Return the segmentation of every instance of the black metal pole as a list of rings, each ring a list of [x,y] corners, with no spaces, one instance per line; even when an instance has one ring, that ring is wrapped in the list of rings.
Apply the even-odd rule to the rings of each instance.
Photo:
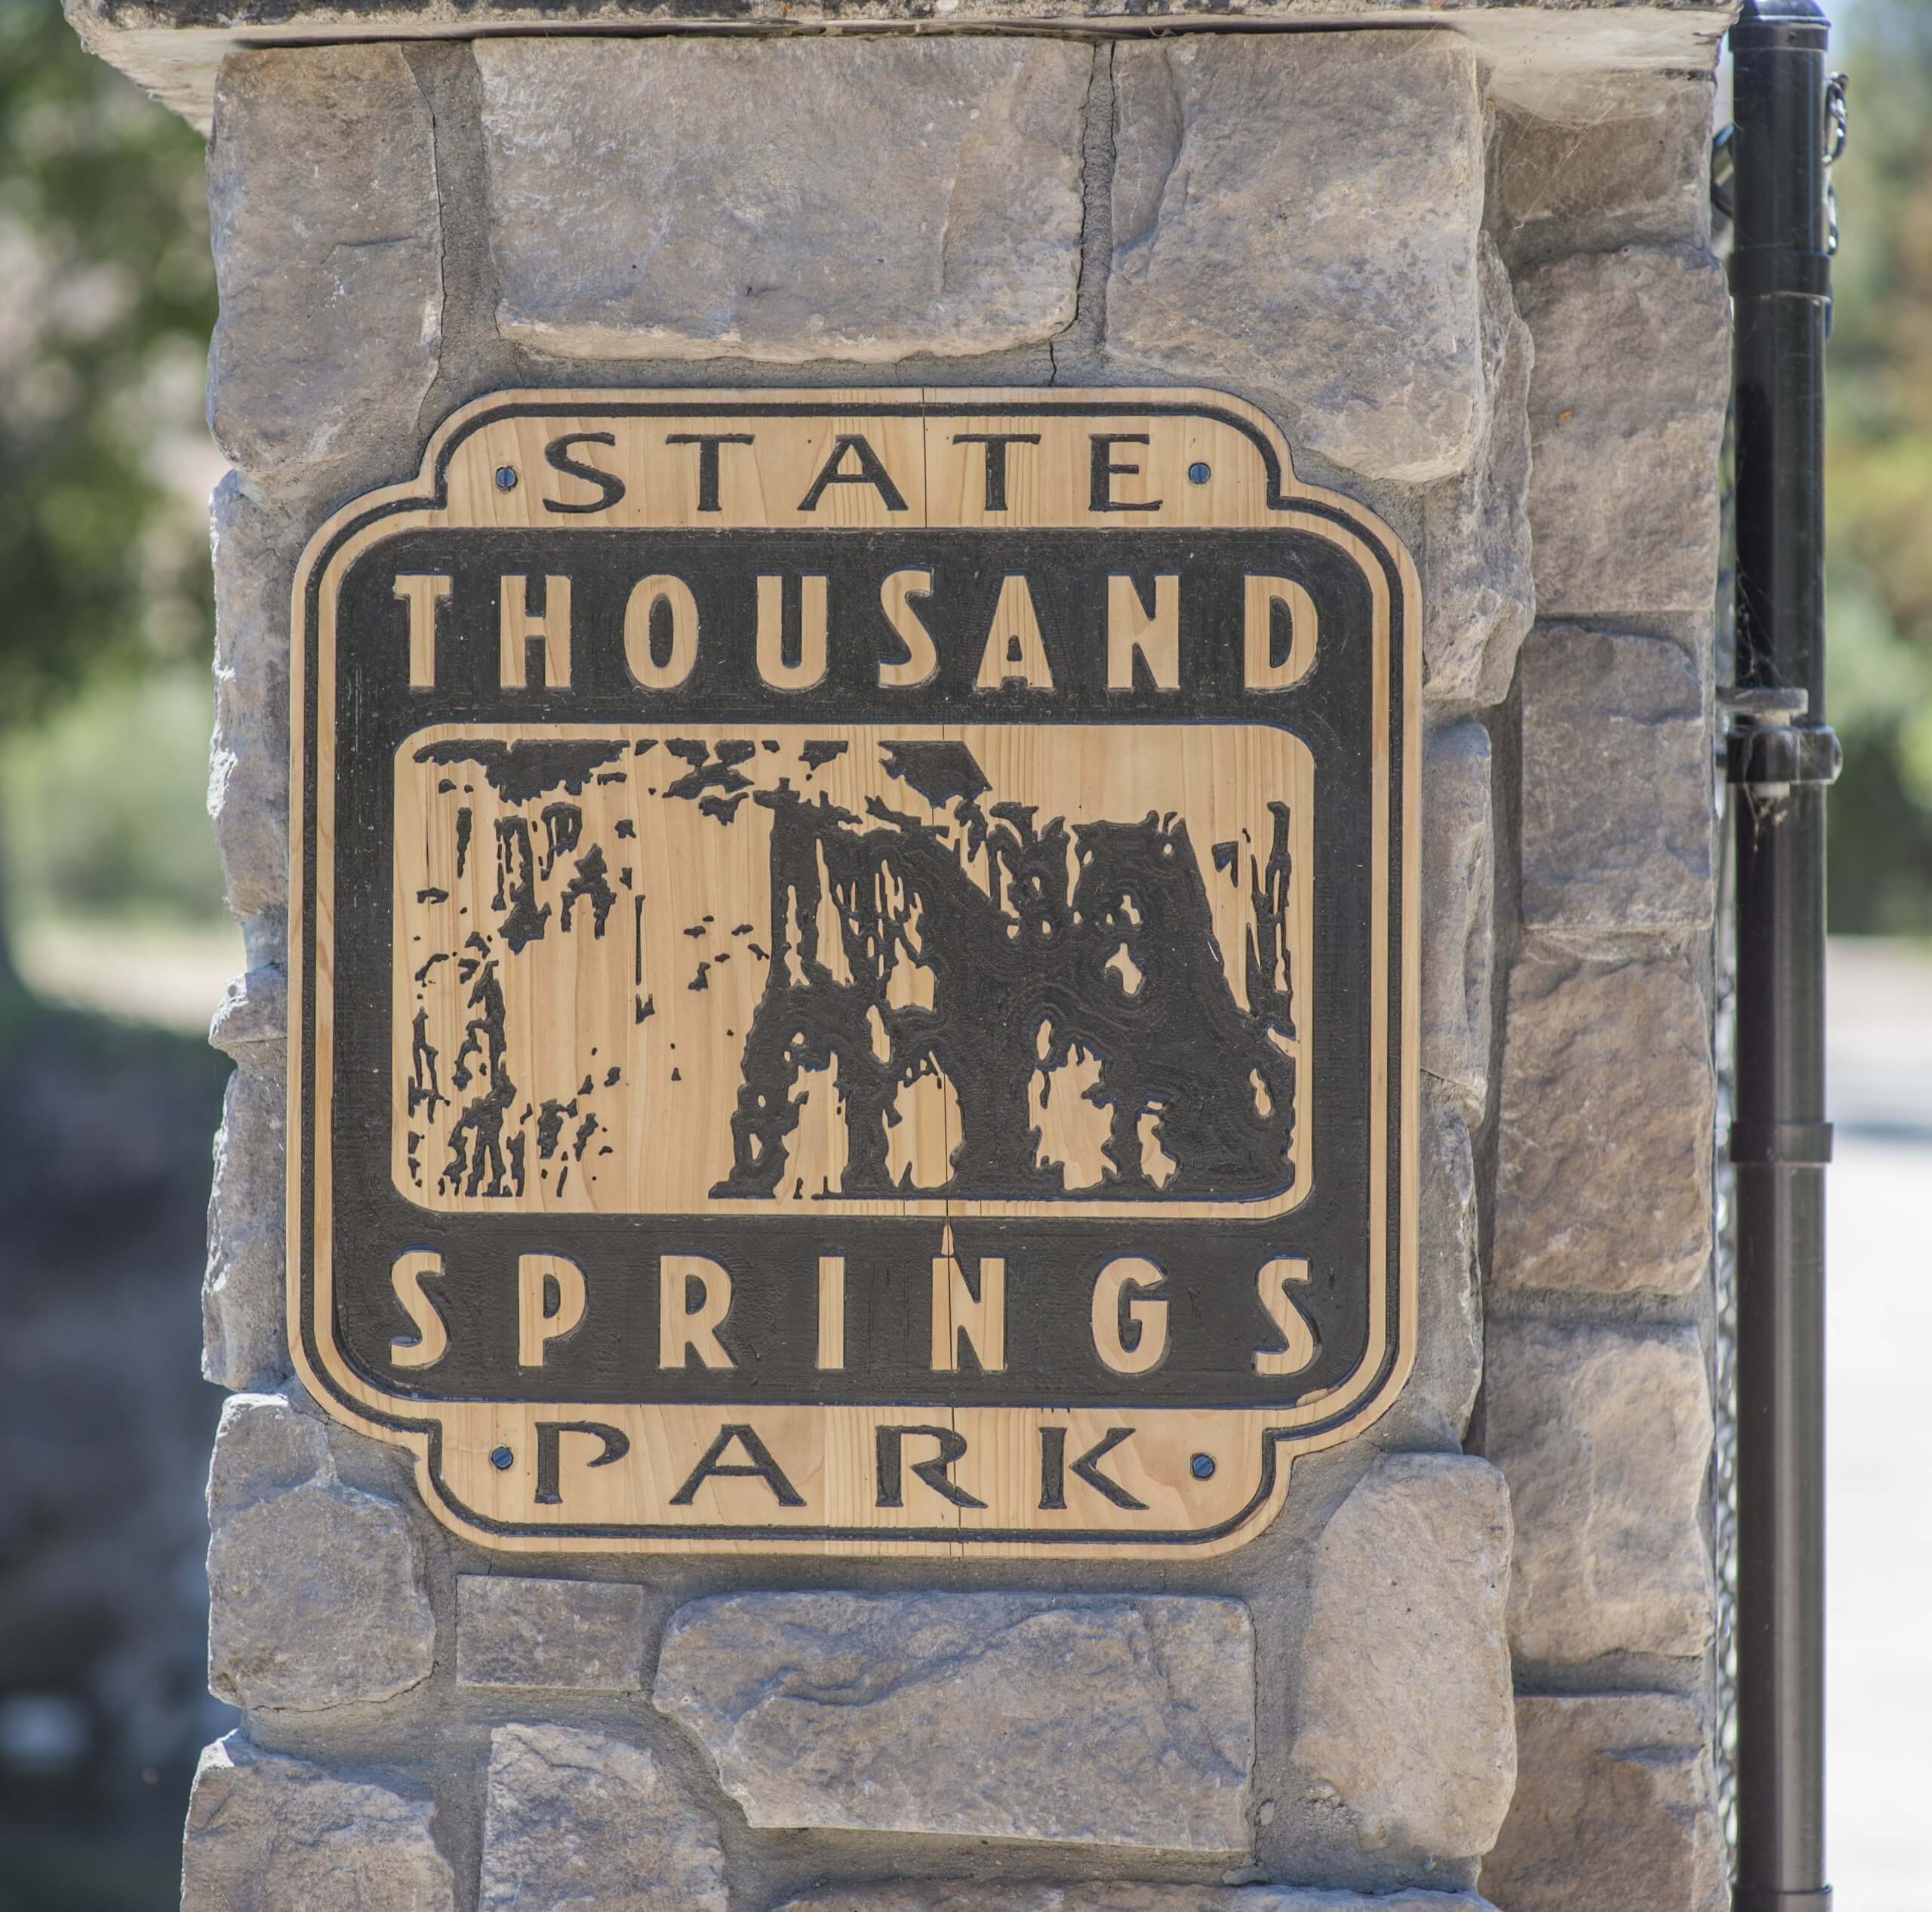
[[[1736,1169],[1737,1298],[1737,1849],[1733,1912],[1826,1912],[1823,1741],[1824,1170],[1831,1149],[1824,1101],[1824,789],[1836,771],[1837,744],[1824,723],[1823,365],[1829,294],[1825,180],[1828,19],[1813,0],[1748,0],[1733,33],[1736,482],[1738,729],[1728,745],[1737,830],[1736,1113],[1730,1150]]]

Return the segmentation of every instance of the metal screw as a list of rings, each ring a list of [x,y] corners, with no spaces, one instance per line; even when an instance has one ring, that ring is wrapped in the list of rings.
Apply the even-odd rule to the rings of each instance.
[[[1211,469],[1206,463],[1198,461],[1190,465],[1188,473],[1189,479],[1195,485],[1205,485],[1211,477]]]
[[[493,1450],[489,1458],[493,1466],[500,1471],[507,1471],[513,1464],[515,1458],[512,1449],[506,1446],[500,1446]]]
[[[1212,1477],[1216,1471],[1216,1462],[1211,1456],[1205,1453],[1196,1453],[1192,1458],[1190,1466],[1193,1477],[1204,1481]]]
[[[499,489],[506,492],[514,491],[518,482],[518,476],[515,467],[506,465],[497,469],[495,474],[495,482]]]

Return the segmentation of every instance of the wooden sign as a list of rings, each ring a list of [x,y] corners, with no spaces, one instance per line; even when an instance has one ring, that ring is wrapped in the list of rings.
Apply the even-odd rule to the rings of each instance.
[[[1388,1406],[1414,1358],[1419,609],[1414,566],[1388,528],[1346,499],[1298,484],[1279,433],[1252,407],[1199,392],[882,390],[506,393],[467,406],[436,433],[417,480],[358,500],[316,534],[296,585],[289,1260],[291,1338],[306,1384],[349,1423],[414,1449],[425,1500],[457,1532],[500,1548],[1075,1555],[1217,1551],[1252,1537],[1281,1504],[1293,1455],[1348,1439]]]

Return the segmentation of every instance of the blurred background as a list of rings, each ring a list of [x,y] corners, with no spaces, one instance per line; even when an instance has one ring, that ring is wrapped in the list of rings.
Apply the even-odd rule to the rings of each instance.
[[[214,306],[198,137],[79,49],[54,0],[0,0],[0,1912],[160,1912],[177,1899],[179,1830],[195,1753],[229,1723],[203,1689],[202,1480],[220,1395],[198,1379],[203,1216],[226,1063],[205,1044],[208,1018],[241,959],[205,815],[212,637],[205,500],[222,467],[202,423],[203,363]],[[1840,0],[1837,45],[1851,79],[1853,143],[1835,175],[1843,232],[1830,365],[1831,710],[1847,761],[1831,804],[1833,1098],[1840,1146],[1832,1185],[1832,1870],[1847,1912],[1919,1912],[1932,1874],[1921,1820],[1932,1766],[1923,1723],[1932,1652],[1918,1615],[1932,1570],[1932,1525],[1915,1357],[1932,1324],[1932,0]]]

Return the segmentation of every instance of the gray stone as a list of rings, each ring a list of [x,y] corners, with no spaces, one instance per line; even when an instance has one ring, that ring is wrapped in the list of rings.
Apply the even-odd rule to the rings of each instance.
[[[474,47],[482,84],[493,252],[502,288],[497,323],[505,337],[543,353],[598,359],[743,357],[788,364],[824,356],[881,363],[923,353],[961,356],[1046,340],[1072,320],[1078,273],[1082,129],[1093,54],[1072,41],[958,37],[943,39],[478,39]],[[747,137],[746,102],[758,101],[755,135]]]
[[[1374,1462],[1324,1529],[1314,1557],[1311,1618],[1300,1652],[1300,1683],[1291,1760],[1322,1803],[1347,1815],[1363,1848],[1406,1848],[1438,1859],[1476,1858],[1493,1844],[1509,1803],[1516,1768],[1511,1670],[1503,1626],[1510,1570],[1511,1513],[1503,1476],[1484,1461],[1460,1455],[1386,1455]]]
[[[1467,1430],[1481,1379],[1483,1340],[1478,1251],[1479,1221],[1472,1142],[1466,1121],[1447,1099],[1426,1081],[1422,1095],[1419,1241],[1419,1321],[1416,1368],[1398,1404],[1425,1399],[1438,1411],[1441,1432],[1458,1445]]]
[[[508,1724],[491,1734],[478,1901],[481,1912],[726,1912],[723,1861],[715,1818],[650,1751],[597,1733],[548,1725]]]
[[[454,1912],[457,1901],[452,1868],[432,1842],[433,1803],[408,1800],[379,1784],[333,1776],[312,1765],[260,1751],[236,1735],[207,1749],[196,1772],[184,1839],[181,1912]]]
[[[1719,448],[1730,373],[1728,293],[1723,269],[1706,253],[1689,248],[1629,247],[1613,253],[1561,258],[1534,268],[1517,280],[1518,303],[1535,340],[1530,405],[1534,455],[1529,497],[1537,614],[1547,619],[1712,609],[1716,580]]]
[[[1595,97],[1607,69],[1709,72],[1733,11],[1697,0],[1460,0],[1457,5],[1423,7],[1406,0],[1180,0],[1158,16],[1164,25],[1184,30],[1192,16],[1215,26],[1423,25],[1466,37],[1484,58],[1491,96],[1545,117],[1573,116],[1573,103]],[[235,41],[313,40],[332,30],[421,38],[430,24],[477,35],[528,29],[532,16],[516,0],[228,0],[218,13],[133,0],[64,0],[69,18],[88,45],[202,126],[205,126],[213,65]],[[1118,0],[684,0],[675,16],[678,27],[848,31],[856,26],[1012,31],[1016,26],[1115,31],[1122,17]],[[551,0],[540,17],[549,32],[663,30],[667,22],[661,0]]]
[[[1067,1885],[986,1883],[974,1881],[915,1880],[826,1889],[792,1900],[778,1912],[1497,1912],[1487,1899],[1466,1892],[1400,1890],[1368,1895],[1348,1891],[1255,1885],[1234,1889],[1197,1885],[1096,1880]]]
[[[238,1395],[225,1405],[209,1480],[210,1686],[217,1697],[241,1707],[310,1711],[389,1698],[426,1679],[433,1665],[435,1625],[424,1581],[422,1547],[401,1509],[392,1501],[347,1486],[337,1477],[322,1425],[276,1396]]]
[[[231,471],[216,488],[211,509],[216,605],[216,722],[211,749],[208,805],[226,874],[229,909],[241,920],[286,907],[288,898],[288,636],[292,570],[302,540],[299,526],[268,511],[247,496],[238,474]]]
[[[635,1584],[463,1575],[457,1583],[457,1683],[469,1686],[552,1687],[623,1692],[639,1692],[644,1686],[645,1590]]]
[[[1253,389],[1280,414],[1294,443],[1373,478],[1425,483],[1465,470],[1481,438],[1484,404],[1478,254],[1483,184],[1481,106],[1472,50],[1448,34],[1232,35],[1199,34],[1119,45],[1115,55],[1118,150],[1112,198],[1114,269],[1107,296],[1107,346],[1120,359]]]
[[[1697,928],[1709,923],[1714,907],[1712,752],[1703,678],[1695,659],[1675,642],[1558,626],[1539,628],[1524,650],[1521,669],[1521,912],[1526,924],[1571,931]]]
[[[225,1089],[223,1125],[215,1136],[208,1226],[208,1252],[202,1290],[204,1376],[219,1385],[238,1390],[269,1387],[289,1371],[285,1331],[284,1200],[286,1086],[285,1046],[269,1039],[238,1045],[238,1064]]]
[[[1714,83],[1706,74],[1601,74],[1571,116],[1541,119],[1506,109],[1498,113],[1491,149],[1490,212],[1515,262],[1521,263],[1560,253],[1596,252],[1638,242],[1706,244],[1711,233],[1709,172]]]
[[[1697,1704],[1678,1695],[1654,1694],[1524,1698],[1517,1704],[1520,1775],[1518,1791],[1498,1844],[1483,1865],[1483,1884],[1513,1912],[1721,1912],[1727,1902],[1725,1854],[1718,1817],[1708,1726]]]
[[[1491,1319],[1484,1395],[1487,1453],[1509,1482],[1517,1535],[1509,1603],[1509,1638],[1519,1664],[1570,1664],[1618,1652],[1690,1657],[1703,1652],[1712,1630],[1713,1579],[1700,1516],[1713,1431],[1705,1354],[1693,1329],[1644,1329]]]
[[[286,973],[279,963],[257,964],[231,981],[211,1023],[209,1043],[236,1060],[272,1055],[277,1047],[286,1048],[288,1007]]]
[[[1688,1294],[1703,1277],[1711,1249],[1715,1087],[1707,1005],[1692,966],[1683,957],[1596,959],[1531,948],[1510,975],[1499,1102],[1500,1132],[1492,1279],[1503,1287],[1613,1293]]]
[[[1227,1599],[982,1593],[868,1595],[828,1593],[734,1594],[691,1603],[673,1616],[661,1652],[654,1702],[697,1733],[752,1826],[925,1833],[1223,1852],[1248,1850],[1247,1790],[1254,1756],[1254,1633],[1245,1606]]]
[[[1424,745],[1422,883],[1422,1067],[1448,1090],[1472,1119],[1479,1119],[1487,1098],[1494,936],[1491,752],[1489,735],[1479,723],[1467,720],[1430,732]]]
[[[370,43],[236,53],[223,63],[216,92],[208,189],[220,303],[209,363],[209,424],[223,451],[261,489],[331,496],[413,468],[419,411],[438,371],[443,295],[437,170],[431,112],[398,46]]]
[[[1097,1880],[1072,1884],[981,1885],[968,1882],[915,1881],[827,1891],[793,1901],[786,1912],[1497,1912],[1488,1900],[1471,1892],[1402,1889],[1361,1894],[1349,1890],[1255,1883],[1235,1887]]]
[[[1531,463],[1528,401],[1534,347],[1529,329],[1518,313],[1508,275],[1487,233],[1479,239],[1481,368],[1485,401],[1484,429],[1469,470],[1431,488],[1423,511],[1426,584],[1423,600],[1425,696],[1435,700],[1494,704],[1507,697],[1519,647],[1534,620],[1535,596],[1527,505]]]

